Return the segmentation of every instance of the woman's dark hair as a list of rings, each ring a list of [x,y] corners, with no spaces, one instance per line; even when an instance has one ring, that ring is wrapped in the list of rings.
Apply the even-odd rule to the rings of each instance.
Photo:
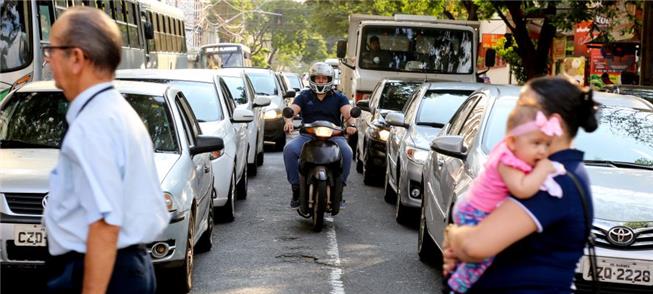
[[[596,119],[597,104],[593,99],[593,94],[591,89],[585,90],[565,79],[557,77],[553,78],[549,77],[541,77],[530,81],[525,85],[529,88],[537,95],[537,102],[542,108],[544,112],[548,115],[555,113],[559,114],[564,121],[571,139],[575,137],[580,126],[587,132],[592,132],[596,130],[598,126],[597,117]]]

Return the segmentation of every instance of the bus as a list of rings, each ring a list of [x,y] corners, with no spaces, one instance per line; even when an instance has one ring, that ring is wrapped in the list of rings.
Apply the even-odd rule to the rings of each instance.
[[[12,89],[16,88],[29,81],[45,80],[53,78],[49,69],[44,63],[42,46],[47,45],[52,24],[68,7],[79,6],[86,6],[99,8],[109,15],[116,23],[120,29],[123,41],[122,60],[118,68],[124,69],[135,68],[186,68],[188,64],[183,12],[179,9],[153,0],[118,0],[82,1],[78,0],[32,1],[5,0],[0,3],[0,38],[0,101]]]
[[[252,65],[250,48],[244,45],[235,43],[218,43],[214,44],[210,44],[201,46],[198,55],[198,68],[243,67],[251,67]]]

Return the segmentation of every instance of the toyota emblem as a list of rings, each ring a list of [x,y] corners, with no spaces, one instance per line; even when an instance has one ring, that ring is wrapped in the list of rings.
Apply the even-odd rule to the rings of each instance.
[[[610,229],[607,234],[607,239],[611,244],[619,246],[623,246],[623,247],[631,245],[635,240],[635,234],[632,229],[624,226],[618,226]]]
[[[42,207],[45,209],[47,205],[48,199],[48,194],[47,194],[43,197],[42,202]]]

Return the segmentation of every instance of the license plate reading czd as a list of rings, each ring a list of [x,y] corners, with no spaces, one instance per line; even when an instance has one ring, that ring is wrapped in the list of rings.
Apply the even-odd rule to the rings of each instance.
[[[31,246],[33,247],[46,246],[46,232],[43,226],[38,224],[16,224],[14,228],[14,244],[17,246]]]
[[[652,273],[653,271],[653,262],[635,260],[619,259],[613,258],[597,257],[597,264],[596,271],[599,282],[608,282],[638,285],[644,285],[648,286],[653,285]],[[583,279],[588,280],[592,280],[592,274],[588,257],[584,257],[583,266]]]

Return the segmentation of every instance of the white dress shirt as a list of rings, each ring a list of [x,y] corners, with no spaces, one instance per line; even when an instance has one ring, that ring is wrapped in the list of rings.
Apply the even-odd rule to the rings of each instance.
[[[108,224],[119,226],[118,248],[123,248],[135,244],[152,242],[166,228],[170,217],[167,211],[154,162],[152,140],[139,116],[117,90],[111,89],[98,94],[84,107],[82,106],[95,94],[106,88],[111,87],[111,83],[101,83],[85,90],[72,101],[67,112],[66,117],[69,127],[63,141],[57,165],[50,175],[48,203],[44,215],[50,254],[60,255],[70,251],[85,253],[89,225],[102,219]]]

